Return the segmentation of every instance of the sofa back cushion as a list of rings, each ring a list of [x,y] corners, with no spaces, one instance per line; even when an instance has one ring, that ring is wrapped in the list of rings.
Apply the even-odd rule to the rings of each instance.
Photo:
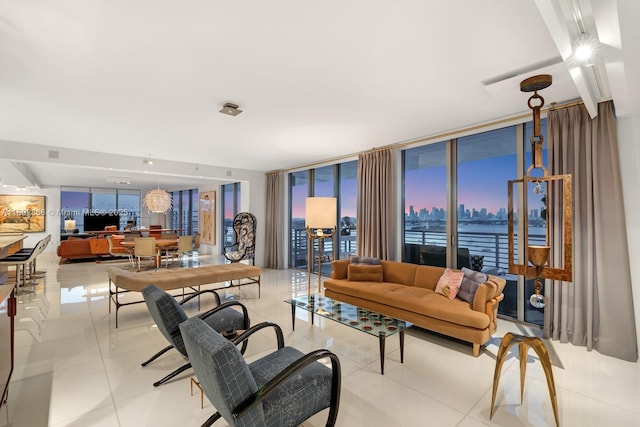
[[[388,261],[384,260],[382,261],[384,280],[386,282],[408,285],[409,286],[413,286],[416,272],[417,265],[413,264],[394,261]]]
[[[383,269],[382,265],[366,265],[350,264],[348,267],[348,280],[351,281],[383,282]]]
[[[337,260],[332,261],[332,279],[347,279],[348,273],[348,267],[350,263],[349,259],[343,259]]]
[[[438,281],[444,272],[446,268],[441,267],[425,265],[417,266],[415,275],[414,286],[428,289],[435,290]]]

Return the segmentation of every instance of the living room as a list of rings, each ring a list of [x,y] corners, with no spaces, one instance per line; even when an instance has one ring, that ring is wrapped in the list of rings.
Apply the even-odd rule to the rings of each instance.
[[[530,114],[526,102],[527,95],[519,91],[518,84],[523,78],[541,72],[550,72],[554,78],[553,84],[541,92],[548,106],[551,102],[566,103],[581,99],[588,109],[606,100],[595,94],[590,75],[585,72],[584,80],[575,81],[564,59],[563,36],[549,17],[549,7],[556,8],[556,13],[566,13],[569,7],[563,2],[542,2],[517,6],[504,2],[491,6],[467,5],[460,22],[461,37],[455,43],[474,42],[474,33],[461,31],[479,17],[488,24],[506,26],[505,33],[514,35],[513,45],[498,39],[511,38],[502,36],[478,35],[478,46],[491,46],[502,59],[480,57],[491,54],[478,47],[459,48],[459,56],[464,58],[464,63],[475,63],[479,69],[462,73],[458,57],[452,58],[449,63],[451,78],[446,85],[442,74],[426,75],[432,58],[445,54],[434,47],[418,41],[428,37],[425,26],[437,26],[436,17],[444,11],[432,11],[431,7],[413,2],[408,10],[401,11],[394,7],[372,7],[360,4],[361,10],[368,10],[370,20],[381,25],[384,30],[380,33],[360,28],[361,32],[347,32],[347,22],[359,21],[359,15],[353,6],[335,5],[318,10],[319,16],[312,19],[310,10],[293,5],[280,18],[273,12],[255,4],[256,10],[243,10],[249,16],[240,28],[253,24],[258,30],[252,33],[257,41],[262,36],[270,43],[261,44],[249,54],[248,46],[241,43],[230,57],[220,56],[201,67],[209,72],[218,69],[217,80],[227,82],[227,87],[205,86],[201,110],[185,113],[169,105],[183,105],[188,101],[180,96],[179,84],[172,82],[172,77],[179,76],[178,81],[187,81],[185,70],[175,64],[185,64],[194,59],[184,53],[196,39],[188,37],[173,45],[138,36],[133,25],[124,26],[126,31],[118,36],[135,42],[129,49],[117,44],[108,48],[121,53],[124,61],[131,64],[131,73],[120,72],[106,62],[115,59],[107,54],[113,50],[100,50],[100,61],[93,56],[89,40],[95,40],[101,48],[104,36],[112,33],[103,28],[103,18],[96,7],[87,6],[89,14],[84,19],[82,9],[63,11],[34,6],[33,10],[14,4],[8,9],[18,28],[28,28],[35,33],[35,22],[42,22],[42,32],[33,36],[43,50],[31,52],[12,63],[6,78],[13,91],[6,91],[6,101],[3,111],[11,124],[3,125],[0,144],[2,170],[0,183],[7,186],[3,189],[5,194],[22,194],[45,195],[46,207],[52,214],[46,216],[46,233],[30,234],[24,246],[30,246],[50,232],[53,240],[47,249],[52,265],[46,264],[49,276],[60,276],[58,292],[74,294],[79,291],[71,284],[85,276],[96,286],[91,291],[99,293],[105,279],[104,267],[92,263],[55,266],[57,260],[54,254],[60,239],[61,214],[64,208],[60,201],[61,190],[66,187],[99,188],[118,188],[139,190],[141,197],[152,189],[161,188],[171,192],[195,188],[200,192],[217,191],[217,206],[222,202],[221,185],[239,183],[241,198],[240,205],[242,209],[256,213],[258,217],[256,265],[265,266],[265,249],[268,199],[266,172],[277,171],[282,173],[281,187],[285,195],[281,208],[283,230],[291,230],[292,201],[287,193],[292,187],[290,175],[357,160],[359,154],[377,147],[389,146],[394,152],[397,167],[394,178],[397,184],[395,191],[399,216],[410,207],[400,200],[406,191],[402,184],[404,175],[401,157],[406,150],[462,138],[530,122]],[[637,63],[633,59],[638,47],[626,42],[634,32],[624,20],[638,11],[630,2],[607,2],[608,7],[613,3],[618,14],[618,31],[624,47],[614,52],[606,47],[600,53],[607,73],[604,77],[611,92],[607,98],[613,101],[616,107],[620,169],[628,245],[629,259],[636,259],[640,251],[637,241],[638,220],[635,214],[640,207],[634,192],[639,182],[637,164],[640,159],[637,145],[640,123],[637,101],[630,95],[638,83]],[[279,314],[270,317],[271,313],[264,309],[250,290],[238,296],[249,299],[257,319],[277,321],[284,327],[289,328],[289,314],[282,301],[287,292],[287,287],[300,287],[305,280],[306,271],[293,268],[289,260],[294,247],[290,245],[285,231],[282,236],[284,271],[276,270],[266,275],[266,283],[274,286],[277,290],[274,294],[261,297]],[[535,393],[536,404],[529,402],[527,408],[534,413],[537,409],[532,406],[539,403],[543,408],[544,416],[532,419],[518,410],[517,401],[509,400],[494,419],[496,425],[509,425],[509,421],[541,425],[553,422],[544,381],[531,381],[529,376],[525,393]],[[426,350],[446,358],[448,353],[435,348],[442,346],[446,351],[453,344],[456,360],[476,367],[490,378],[483,377],[483,382],[490,381],[493,365],[491,358],[497,347],[490,345],[481,356],[482,361],[475,361],[468,353],[462,359],[463,347],[428,335],[424,337],[412,336],[414,349],[426,344]],[[576,409],[588,402],[609,407],[615,404],[594,391],[584,403],[575,388],[567,391],[568,383],[576,379],[561,370],[558,381],[560,389],[564,389],[560,396],[563,424],[570,425],[577,421],[570,419]],[[554,347],[559,346],[560,357],[565,369],[575,360],[581,364],[602,363],[609,358],[583,347],[571,347],[556,341],[550,341]],[[490,423],[486,407],[476,406],[479,398],[472,404],[468,402],[454,410],[469,415],[447,419],[443,425],[485,425]],[[603,30],[604,5],[586,1],[580,3],[586,28],[597,28],[602,43],[608,42],[608,47],[615,45]],[[47,68],[38,61],[50,54],[45,46],[61,50],[60,62],[52,65],[51,73],[56,76],[56,89],[45,84],[42,75],[35,72]],[[631,262],[630,267],[636,334],[640,331],[640,293],[638,289],[640,268]],[[156,80],[147,78],[151,74],[148,64],[157,64],[152,47],[161,44],[172,46],[168,52],[176,58],[173,63],[164,59]],[[176,11],[167,5],[149,25],[149,32],[160,40],[173,40],[158,27],[160,22],[167,24]],[[93,316],[103,316],[92,327],[100,333],[106,333],[105,306],[96,300],[83,314],[84,321]],[[219,263],[222,250],[221,239],[215,243],[202,245],[199,251],[204,262]],[[340,37],[341,32],[334,32],[323,26],[321,18],[333,23],[345,33],[354,37],[337,56],[328,56],[330,46],[344,44]],[[315,61],[311,62],[319,70],[309,70],[304,61],[312,61],[307,53],[285,68],[276,67],[291,60],[294,52],[323,52],[327,61],[323,64]],[[370,74],[373,84],[366,79],[368,69],[358,59],[358,55],[350,56],[348,52],[368,52],[365,46],[376,46],[377,53],[366,59],[365,63],[388,78]],[[627,388],[626,381],[638,381],[637,361],[631,364],[636,367],[626,371],[618,384],[628,395],[622,399],[637,398],[637,392]],[[503,320],[496,336],[500,336],[510,329],[540,331],[536,326]],[[56,323],[67,325],[64,313],[76,305],[66,307],[60,295],[57,317],[50,314],[46,327]],[[140,225],[146,226],[166,223],[167,217],[146,212],[142,208]],[[45,43],[49,32],[65,26],[60,23],[65,16],[73,24],[64,31],[60,41],[51,39],[51,46]],[[243,111],[235,117],[217,113],[225,103],[235,101]],[[59,414],[47,421],[52,425],[72,425],[70,420],[81,415],[73,409],[66,418]],[[151,326],[141,312],[135,312],[129,332]],[[355,425],[357,418],[348,408],[350,401],[348,397],[344,400],[342,410],[347,414],[341,425]],[[235,37],[230,24],[218,21],[224,14],[232,23],[237,11],[227,11],[216,17],[216,23],[222,28],[231,30],[230,39]],[[242,66],[246,57],[263,58],[268,51],[273,57],[252,68]],[[259,19],[258,9],[290,32],[282,33]],[[405,27],[413,30],[416,34],[401,31],[386,20],[386,16],[402,17]],[[314,337],[312,344],[325,345],[332,337],[311,329],[307,332]],[[392,354],[390,358],[395,380],[407,375]],[[205,24],[188,12],[188,17],[174,17],[188,28],[188,19],[195,19],[194,28],[206,28]],[[313,86],[314,92],[305,94],[312,105],[303,109],[295,92],[303,93]],[[626,415],[636,415],[630,405],[622,404],[622,414],[614,411],[611,416],[624,420]],[[135,75],[139,78],[132,87],[118,88],[119,79],[109,80],[109,72],[120,78],[124,85]],[[305,35],[304,42],[299,45],[290,45],[289,36],[297,31]],[[107,183],[109,177],[127,177],[133,181],[133,185]],[[271,72],[283,74],[283,69],[291,72],[281,77],[285,82],[265,80]],[[402,237],[396,237],[395,258],[401,260],[403,249]],[[145,345],[145,352],[150,351],[160,338],[156,331]],[[293,339],[296,345],[305,345],[304,337],[297,332],[286,339]],[[109,71],[105,75],[99,74],[91,64],[92,59]],[[426,387],[426,377],[415,384],[406,381],[402,387]],[[1,51],[4,57],[13,57],[16,44]],[[310,120],[315,115],[319,115],[320,105],[329,112],[318,120]],[[275,131],[269,129],[281,120],[291,122]],[[335,9],[345,7],[344,20],[335,16]],[[574,34],[576,23],[565,24],[565,32]],[[155,84],[160,81],[170,89],[164,95]],[[396,236],[401,236],[404,231],[400,219],[396,225]],[[342,93],[329,91],[335,86],[352,88]],[[365,115],[373,123],[377,122],[385,123],[379,127],[364,124]],[[22,365],[18,378],[32,378]],[[72,57],[79,68],[72,72],[67,59]],[[417,411],[406,420],[414,421],[426,413]],[[624,73],[617,72],[615,53],[620,59]],[[192,49],[194,55],[206,56],[197,44]],[[222,212],[217,212],[217,232],[223,232],[220,227]],[[289,83],[292,87],[282,99],[277,99]],[[122,346],[133,345],[125,339],[112,343]],[[358,346],[370,346],[370,342],[356,338]],[[202,122],[185,120],[183,116],[200,117]],[[264,71],[248,77],[248,68]],[[388,422],[393,411],[388,410],[381,418]],[[138,117],[137,126],[127,121],[127,117]],[[530,370],[540,379],[534,363],[530,363]],[[346,388],[346,395],[357,393],[357,388]],[[273,49],[277,45],[286,46],[294,51]],[[374,382],[375,386],[388,387],[393,390],[393,385]],[[425,356],[423,364],[432,364],[437,362]],[[344,353],[356,357],[349,348],[341,348]],[[620,361],[611,361],[612,369],[618,369]],[[177,395],[182,395],[182,385],[175,385]],[[374,410],[360,403],[359,411]],[[529,22],[531,27],[527,34],[521,29]],[[120,423],[127,426],[126,417],[123,411]],[[266,88],[279,88],[277,92],[265,93]],[[72,30],[84,36],[76,38],[71,37]],[[300,23],[306,23],[310,28],[303,32]],[[262,93],[261,99],[251,97],[252,93]],[[114,115],[120,119],[116,127],[112,122]],[[403,55],[399,46],[407,46],[408,51]],[[64,40],[75,39],[74,43],[65,46]],[[351,93],[360,84],[366,89]],[[366,34],[370,41],[361,40],[359,35]],[[422,49],[426,58],[416,59]],[[439,379],[443,384],[448,380],[443,374]],[[95,34],[88,30],[93,25],[97,26]],[[283,119],[274,120],[275,110]],[[144,159],[153,159],[153,165],[146,164]],[[369,350],[376,355],[377,351],[374,344]],[[503,76],[499,81],[488,81],[497,76]],[[513,70],[520,70],[512,76],[505,76]],[[340,73],[345,80],[333,80]],[[396,71],[393,67],[404,68],[404,73]],[[321,42],[314,34],[321,34],[324,38]],[[517,394],[517,386],[513,388],[508,392]],[[199,415],[186,415],[200,421]],[[296,76],[307,76],[301,83]],[[231,86],[232,78],[238,78],[238,82]],[[127,94],[131,95],[131,103],[127,105]],[[407,356],[417,354],[417,350],[411,350]],[[28,336],[22,338],[23,343],[32,339]],[[316,93],[319,86],[326,94]],[[144,51],[144,59],[135,57]],[[387,115],[393,115],[394,119],[382,119]],[[426,19],[429,25],[424,25],[420,19]],[[367,359],[366,364],[375,364],[372,360]],[[421,400],[416,399],[415,404],[419,407]],[[101,410],[107,406],[101,405],[95,409]],[[405,74],[406,86],[401,85]],[[17,395],[18,387],[10,393]],[[140,101],[146,98],[143,109]],[[89,84],[98,80],[105,83]],[[191,88],[193,94],[200,89]],[[83,37],[92,34],[97,38]],[[635,425],[631,422],[618,425]],[[343,332],[336,332],[344,339]],[[506,194],[507,181],[503,186]],[[414,74],[423,74],[421,79]],[[575,418],[587,423],[584,418]],[[514,364],[512,371],[518,372]]]

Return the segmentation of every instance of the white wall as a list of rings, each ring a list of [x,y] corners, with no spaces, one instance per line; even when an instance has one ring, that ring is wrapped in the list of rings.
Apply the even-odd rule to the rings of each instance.
[[[633,261],[640,259],[640,203],[640,197],[637,192],[640,187],[640,117],[618,119],[618,129],[621,173],[623,185],[623,190],[628,243],[631,273],[637,340],[640,346],[640,264]]]

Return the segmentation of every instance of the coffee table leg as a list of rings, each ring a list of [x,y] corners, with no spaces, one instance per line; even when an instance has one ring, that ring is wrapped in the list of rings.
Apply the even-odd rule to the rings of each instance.
[[[405,331],[403,330],[402,329],[399,333],[400,347],[401,363],[403,363],[404,353],[404,343]]]
[[[295,304],[293,304],[291,305],[292,319],[292,330],[295,330],[295,312],[296,308]]]
[[[382,332],[379,332],[379,340],[380,356],[381,370],[381,374],[384,375],[384,370],[385,350],[385,341],[386,335],[384,331],[380,331]]]

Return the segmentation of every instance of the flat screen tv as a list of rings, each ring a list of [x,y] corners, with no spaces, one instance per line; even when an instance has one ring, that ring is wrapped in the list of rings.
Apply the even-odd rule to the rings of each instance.
[[[106,226],[110,226],[114,225],[119,228],[120,220],[120,216],[116,214],[84,214],[84,231],[103,231]]]

